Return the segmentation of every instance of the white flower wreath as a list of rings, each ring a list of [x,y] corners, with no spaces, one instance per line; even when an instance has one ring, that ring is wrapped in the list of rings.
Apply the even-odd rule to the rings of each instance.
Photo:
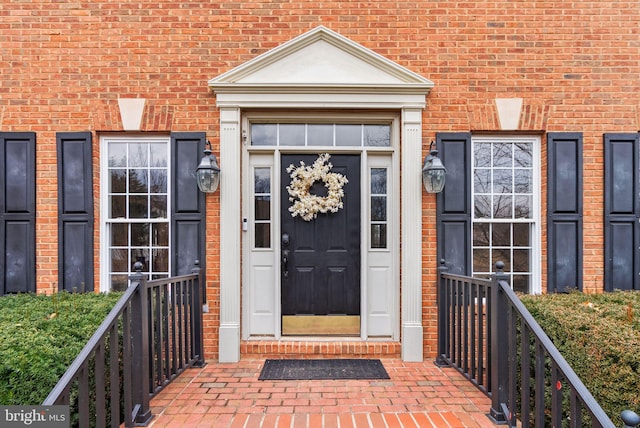
[[[307,166],[302,160],[297,168],[292,164],[285,170],[290,173],[291,183],[286,188],[290,196],[289,200],[293,203],[289,210],[293,217],[299,216],[306,221],[310,221],[317,217],[318,213],[336,212],[343,207],[342,198],[344,196],[343,185],[349,182],[346,177],[338,173],[329,173],[333,165],[327,162],[330,157],[327,153],[319,155],[312,166]],[[310,188],[317,181],[322,181],[329,192],[327,196],[323,197],[316,195],[310,194]]]

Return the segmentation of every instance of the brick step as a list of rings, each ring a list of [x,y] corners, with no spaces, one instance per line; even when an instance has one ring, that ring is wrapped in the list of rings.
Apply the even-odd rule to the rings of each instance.
[[[401,351],[401,342],[385,341],[360,341],[356,340],[332,341],[305,339],[295,340],[287,339],[285,340],[247,340],[241,342],[241,356],[254,358],[357,358],[369,357],[374,358],[399,358]]]

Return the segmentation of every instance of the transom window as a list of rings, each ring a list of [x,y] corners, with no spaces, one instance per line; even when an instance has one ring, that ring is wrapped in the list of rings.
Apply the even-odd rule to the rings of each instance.
[[[533,291],[533,278],[538,272],[537,241],[537,220],[539,209],[538,185],[539,143],[536,138],[473,138],[473,153],[473,275],[488,276],[494,271],[496,262],[501,261],[505,263],[505,271],[510,277],[510,282],[514,290],[528,293]]]
[[[104,199],[106,210],[105,228],[108,239],[105,267],[108,271],[108,288],[112,290],[124,290],[128,285],[128,277],[133,271],[133,265],[137,260],[143,263],[143,272],[148,272],[151,279],[167,277],[170,271],[169,260],[169,176],[169,138],[106,138],[103,148],[106,149],[106,165],[103,183],[106,193]]]
[[[251,146],[292,146],[305,147],[309,146],[340,147],[391,147],[391,126],[387,124],[333,124],[293,123],[252,123],[251,128]]]

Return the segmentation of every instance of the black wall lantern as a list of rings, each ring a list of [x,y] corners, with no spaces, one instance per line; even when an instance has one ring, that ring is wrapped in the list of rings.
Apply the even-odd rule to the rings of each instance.
[[[444,189],[446,178],[446,169],[441,160],[437,157],[438,151],[434,146],[434,142],[430,142],[430,153],[425,158],[424,165],[422,170],[423,182],[425,189],[428,193],[440,193]]]
[[[204,155],[196,170],[196,178],[199,190],[205,193],[214,193],[218,187],[220,179],[220,169],[218,165],[216,156],[212,154],[211,144],[207,139],[205,147]]]

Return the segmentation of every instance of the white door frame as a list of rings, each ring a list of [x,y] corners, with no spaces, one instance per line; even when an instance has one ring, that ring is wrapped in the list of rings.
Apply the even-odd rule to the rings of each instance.
[[[400,296],[400,279],[399,268],[400,252],[399,117],[388,113],[382,114],[355,115],[340,111],[309,114],[298,113],[295,117],[294,123],[342,123],[346,121],[384,123],[390,124],[391,147],[271,147],[244,145],[242,153],[242,179],[243,185],[242,206],[242,321],[241,336],[243,340],[271,338],[277,340],[281,338],[281,290],[280,261],[282,256],[280,247],[281,201],[281,169],[287,167],[279,162],[283,153],[307,153],[316,154],[320,152],[356,154],[360,157],[361,173],[359,178],[361,190],[360,235],[361,320],[360,335],[361,340],[399,340]],[[370,248],[370,174],[371,168],[383,168],[387,170],[387,245],[383,248]],[[253,176],[254,168],[268,168],[271,172],[271,185],[270,246],[266,248],[254,248],[255,234]],[[291,121],[292,114],[257,115],[252,113],[242,116],[243,135],[249,134],[252,121],[273,123]]]

